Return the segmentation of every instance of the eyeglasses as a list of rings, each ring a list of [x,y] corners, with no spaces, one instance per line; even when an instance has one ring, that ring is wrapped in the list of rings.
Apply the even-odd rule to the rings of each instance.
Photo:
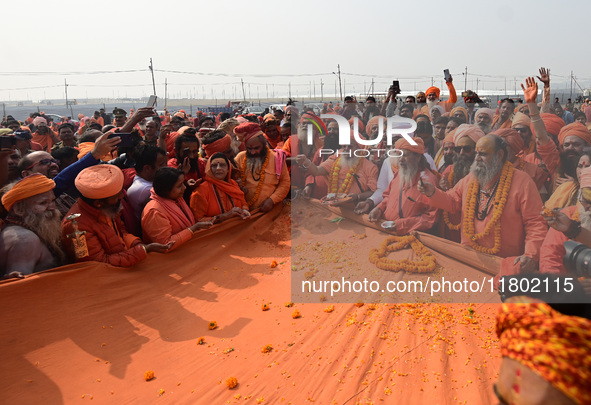
[[[455,146],[454,149],[456,153],[461,153],[463,149],[468,154],[473,152],[474,148],[473,146]]]
[[[59,165],[60,161],[52,158],[47,158],[49,159],[43,159],[33,164],[26,168],[24,169],[27,170],[28,170],[39,164],[40,165],[45,166],[49,166],[53,163],[56,163],[54,164]]]

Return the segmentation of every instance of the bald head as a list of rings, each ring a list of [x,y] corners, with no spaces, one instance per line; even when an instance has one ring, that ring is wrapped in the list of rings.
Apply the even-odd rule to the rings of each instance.
[[[58,175],[59,170],[58,161],[53,158],[50,154],[44,151],[37,151],[29,154],[22,158],[18,164],[17,169],[21,177],[25,177],[34,173],[40,173],[49,178],[53,178]]]

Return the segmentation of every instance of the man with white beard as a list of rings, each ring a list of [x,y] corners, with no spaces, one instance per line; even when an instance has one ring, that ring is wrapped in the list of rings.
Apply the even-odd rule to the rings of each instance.
[[[563,258],[567,254],[563,243],[570,239],[577,240],[585,232],[591,232],[591,166],[581,170],[580,178],[580,187],[578,202],[575,206],[569,206],[562,209],[545,210],[541,213],[550,227],[542,245],[540,256],[540,272],[547,273],[552,273],[565,275],[568,272],[563,263]]]
[[[338,198],[338,195],[346,195],[355,204],[370,197],[377,188],[378,169],[376,165],[364,157],[357,157],[358,151],[366,151],[358,146],[351,130],[350,137],[350,143],[341,147],[338,152],[331,156],[319,165],[314,164],[311,160],[304,156],[298,156],[297,163],[307,170],[308,173],[316,177],[321,176],[325,178],[328,186],[328,192],[327,197],[330,199]]]
[[[393,221],[393,226],[389,227],[399,235],[406,235],[412,231],[426,231],[432,228],[438,219],[438,210],[427,203],[421,202],[421,196],[416,187],[420,180],[435,182],[437,177],[431,172],[428,162],[423,154],[425,149],[424,144],[421,138],[413,138],[417,145],[411,145],[406,139],[402,138],[395,143],[395,148],[402,151],[402,156],[397,159],[398,170],[383,195],[383,200],[369,213],[368,220],[372,222],[376,222],[383,218],[388,221]]]
[[[65,255],[60,246],[60,214],[55,205],[55,198],[53,192],[55,182],[41,174],[37,173],[26,177],[15,183],[5,187],[2,204],[9,213],[2,225],[0,233],[0,276],[7,278],[21,278],[25,275],[55,267],[65,263]]]
[[[461,243],[481,252],[505,258],[511,257],[513,265],[519,264],[519,272],[533,271],[539,258],[540,248],[548,230],[541,216],[542,202],[536,187],[530,176],[523,172],[515,169],[513,165],[507,161],[507,144],[497,135],[487,135],[479,140],[476,145],[476,156],[469,175],[460,180],[453,188],[446,192],[437,189],[434,184],[425,181],[418,186],[419,191],[424,194],[423,200],[435,206],[451,213],[461,212]]]
[[[486,135],[492,131],[492,124],[494,116],[494,111],[489,108],[481,108],[476,111],[474,118],[474,122],[476,126],[478,126]]]
[[[443,107],[446,112],[450,112],[454,106],[457,101],[457,96],[456,91],[453,85],[453,79],[450,74],[449,79],[446,79],[446,84],[449,90],[450,96],[447,101],[439,101],[440,93],[440,89],[434,86],[430,87],[425,91],[426,101],[426,106],[422,107],[420,113],[429,116],[432,107],[439,105]]]

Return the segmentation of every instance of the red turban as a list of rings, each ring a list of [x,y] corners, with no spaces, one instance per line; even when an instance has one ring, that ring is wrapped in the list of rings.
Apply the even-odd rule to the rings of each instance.
[[[10,191],[9,191],[2,197],[1,201],[7,211],[11,209],[14,204],[25,199],[41,194],[54,189],[56,185],[54,181],[39,173],[35,173],[22,179],[15,184]]]
[[[516,155],[523,150],[525,146],[523,139],[518,132],[514,129],[508,128],[499,129],[489,134],[497,135],[505,140],[514,152]]]
[[[454,144],[457,144],[460,139],[466,136],[473,140],[476,144],[483,136],[484,138],[485,134],[478,126],[466,124],[463,124],[455,129],[454,139],[453,140]]]
[[[418,137],[413,138],[413,139],[417,144],[416,146],[412,145],[403,137],[396,141],[395,146],[395,148],[401,150],[405,150],[416,153],[420,154],[424,154],[425,150],[424,143],[422,139]]]
[[[496,330],[501,348],[501,355],[512,359],[528,367],[578,404],[591,404],[591,385],[589,381],[591,374],[591,321],[580,317],[564,315],[544,303],[504,303],[501,307],[497,317]]]
[[[583,123],[575,122],[563,127],[558,134],[559,145],[562,146],[564,139],[568,136],[576,136],[585,141],[589,145],[591,145],[591,134],[587,128]]]
[[[242,139],[246,143],[250,139],[255,136],[262,135],[263,133],[259,124],[251,122],[247,122],[237,126],[234,130],[234,132],[239,140]]]
[[[79,192],[85,197],[91,199],[105,199],[116,195],[122,191],[124,179],[123,172],[116,166],[108,164],[101,164],[89,167],[81,171],[77,176],[75,180],[75,185]]]
[[[547,132],[553,137],[557,137],[561,129],[565,124],[564,120],[558,117],[554,114],[546,113],[541,113],[540,116],[545,126]],[[532,124],[531,128],[534,135],[536,135]]]
[[[225,136],[211,143],[203,145],[203,148],[208,156],[212,156],[218,152],[222,152],[222,153],[226,151],[230,148],[232,140],[230,136],[227,133]]]
[[[437,98],[439,98],[440,94],[440,89],[434,86],[432,86],[427,89],[425,93],[425,96],[428,96],[429,94],[434,92],[435,93]]]

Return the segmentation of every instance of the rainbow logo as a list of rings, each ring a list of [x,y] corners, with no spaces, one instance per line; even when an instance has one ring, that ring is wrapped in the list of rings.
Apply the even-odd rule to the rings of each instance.
[[[323,121],[319,119],[320,124],[315,120],[309,119],[311,118],[304,117],[305,119],[311,123],[319,130],[321,138],[322,136],[326,136],[328,131]]]

